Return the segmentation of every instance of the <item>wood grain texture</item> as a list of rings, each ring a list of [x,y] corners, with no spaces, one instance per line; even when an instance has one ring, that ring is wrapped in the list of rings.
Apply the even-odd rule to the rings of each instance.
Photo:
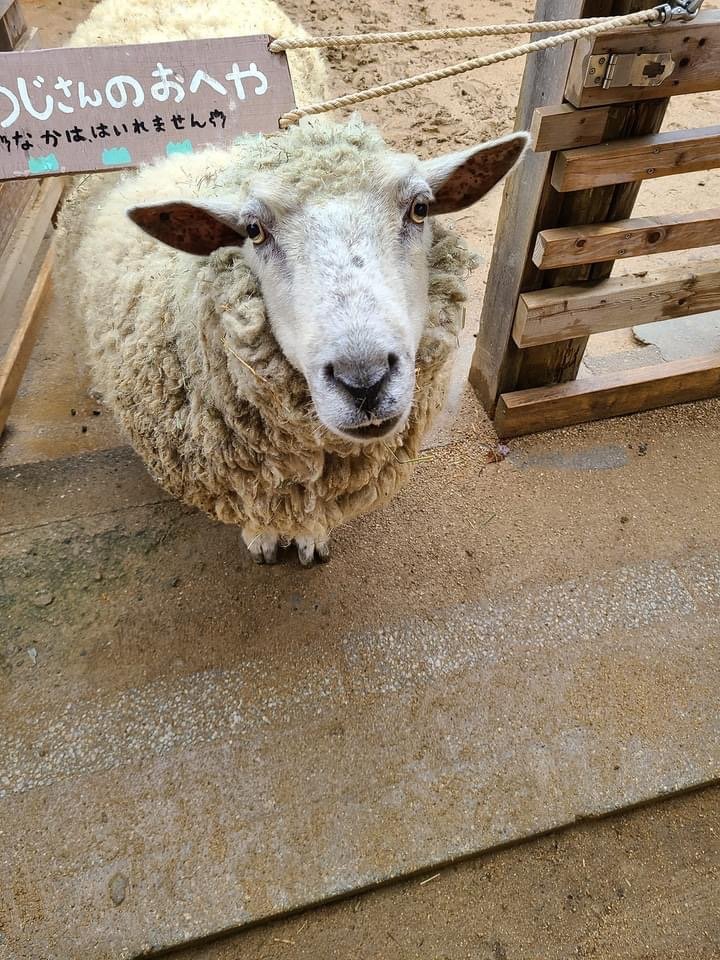
[[[653,99],[720,89],[720,11],[702,11],[695,21],[687,23],[673,23],[660,26],[639,27],[611,32],[577,43],[569,72],[565,97],[573,106],[581,108],[606,104]],[[661,84],[655,87],[621,87],[604,89],[600,87],[584,88],[583,84],[588,57],[606,55],[610,53],[630,53],[639,51],[646,53],[672,53],[676,65],[672,74]]]
[[[611,114],[616,108],[612,106],[601,106],[580,111],[568,104],[561,104],[556,106],[540,107],[534,110],[530,131],[533,143],[533,148],[536,152],[553,151],[596,145],[604,140],[606,130]]]
[[[511,337],[519,292],[610,276],[612,262],[541,272],[532,261],[532,251],[538,231],[546,228],[625,219],[631,214],[640,184],[634,183],[558,195],[550,185],[550,153],[527,154],[519,174],[511,178],[506,187],[484,303],[480,330],[469,378],[489,415],[493,415],[500,392],[562,382],[576,377],[587,341],[582,338],[520,350]],[[528,59],[524,75],[516,121],[517,128],[527,128],[536,107],[561,104],[570,56],[563,57],[561,47],[550,57],[550,50]],[[660,129],[668,100],[623,105],[611,112],[603,139],[613,140],[633,135],[654,133]],[[648,0],[600,0],[577,3],[542,0],[535,6],[537,19],[623,14],[652,6]]]
[[[0,435],[4,430],[17,392],[39,331],[40,308],[48,291],[54,256],[54,246],[51,239],[29,296],[22,311],[19,323],[5,355],[0,363]]]
[[[517,385],[524,359],[513,343],[511,333],[519,292],[540,287],[542,275],[532,263],[531,254],[538,230],[559,224],[559,200],[549,184],[550,154],[527,152],[518,170],[507,179],[483,304],[482,316],[470,372],[470,381],[487,411],[492,415],[500,392]],[[526,61],[516,115],[515,130],[529,129],[535,108],[561,104],[572,53],[569,45],[537,53]],[[609,0],[537,0],[534,18],[545,20],[609,15],[615,5]]]
[[[0,182],[0,259],[24,210],[38,189],[37,181],[13,181],[11,182]]]
[[[9,52],[19,48],[19,41],[27,31],[27,26],[21,6],[17,1],[5,4],[0,0],[0,52]]]
[[[611,222],[628,217],[633,209],[640,185],[636,182],[562,194],[562,204],[557,224],[564,226],[595,222]],[[588,338],[577,338],[524,349],[521,353],[523,360],[516,385],[518,389],[571,380],[577,375]],[[662,100],[626,105],[608,119],[607,139],[621,138],[632,133],[656,131],[661,127],[668,101]],[[551,270],[541,273],[542,281],[539,287],[554,287],[590,280],[602,280],[610,276],[613,265],[611,261]],[[550,192],[558,196],[549,185]]]
[[[495,423],[500,436],[508,438],[585,422],[631,414],[646,410],[720,396],[720,353],[704,357],[658,364],[621,373],[604,375],[557,385],[504,394],[500,397]]]
[[[712,209],[693,213],[629,219],[617,222],[551,229],[539,232],[533,255],[533,261],[538,268],[543,270],[674,251],[720,244],[720,206]]]
[[[16,319],[20,312],[19,298],[28,277],[43,237],[50,223],[51,217],[59,201],[63,188],[63,180],[53,178],[42,183],[33,201],[18,224],[0,262],[0,341],[6,342],[16,325]]]
[[[0,0],[0,19],[2,19],[10,8],[15,4],[16,4],[17,0]]]
[[[563,192],[637,181],[720,167],[720,124],[703,129],[665,132],[649,136],[636,137],[617,143],[610,143],[559,152],[555,159],[551,181],[555,190]]]
[[[612,278],[591,286],[566,286],[523,294],[519,300],[513,332],[517,346],[524,347],[579,337],[642,324],[720,309],[720,268],[715,264],[702,264],[693,272],[671,269],[635,276]]]

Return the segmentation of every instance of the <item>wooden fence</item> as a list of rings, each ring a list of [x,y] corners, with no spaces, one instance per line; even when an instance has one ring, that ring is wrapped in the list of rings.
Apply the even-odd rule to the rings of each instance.
[[[535,150],[506,186],[470,379],[501,436],[505,437],[720,395],[720,354],[576,380],[588,337],[594,333],[720,309],[720,264],[653,271],[642,277],[610,277],[615,260],[720,243],[720,208],[634,219],[630,218],[642,180],[720,167],[720,127],[659,133],[670,97],[720,89],[720,12],[704,12],[691,22],[632,28],[536,55],[525,67],[516,127],[532,129]],[[621,14],[653,5],[642,0],[539,0],[535,16],[540,20]]]
[[[48,289],[53,256],[51,219],[60,199],[63,187],[62,177],[51,180],[17,180],[0,182],[0,435],[4,430],[13,401],[36,339],[41,305]],[[0,52],[35,49],[38,45],[37,29],[28,27],[18,0],[0,0]]]

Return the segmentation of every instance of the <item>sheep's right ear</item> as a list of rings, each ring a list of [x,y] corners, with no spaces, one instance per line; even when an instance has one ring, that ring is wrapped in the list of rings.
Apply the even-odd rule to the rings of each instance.
[[[528,133],[518,132],[484,144],[424,162],[421,168],[435,196],[429,208],[432,215],[456,212],[477,202],[514,167],[529,144]]]
[[[220,247],[242,245],[245,238],[238,221],[237,214],[232,205],[217,201],[203,202],[168,201],[152,204],[138,205],[127,210],[128,217],[150,236],[180,251],[197,255],[208,255]]]

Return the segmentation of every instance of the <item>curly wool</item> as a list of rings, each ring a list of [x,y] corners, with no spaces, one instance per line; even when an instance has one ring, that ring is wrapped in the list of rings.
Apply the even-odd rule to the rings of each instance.
[[[172,157],[143,169],[107,192],[100,178],[89,178],[71,195],[61,215],[59,284],[68,308],[81,306],[96,384],[155,478],[173,495],[225,522],[236,523],[253,532],[269,527],[287,539],[300,535],[325,536],[341,522],[385,503],[408,477],[425,431],[444,400],[449,358],[455,347],[459,317],[466,294],[463,279],[476,263],[460,238],[436,223],[430,256],[430,310],[417,358],[416,392],[411,417],[400,435],[359,446],[329,433],[316,418],[305,379],[286,360],[272,334],[257,281],[237,248],[224,248],[203,259],[174,251],[138,231],[125,215],[128,205],[174,197],[244,197],[253,178],[264,173],[276,176],[302,200],[306,197],[371,186],[388,148],[375,130],[354,119],[346,124],[311,121],[273,138],[247,137],[228,150],[211,149],[195,155]]]
[[[119,45],[266,34],[276,37],[282,36],[307,37],[306,31],[297,25],[271,0],[185,0],[169,3],[165,0],[104,0],[93,8],[85,21],[78,26],[69,42],[69,46]],[[326,74],[324,61],[317,50],[300,50],[287,53],[297,104],[306,104],[326,99]]]

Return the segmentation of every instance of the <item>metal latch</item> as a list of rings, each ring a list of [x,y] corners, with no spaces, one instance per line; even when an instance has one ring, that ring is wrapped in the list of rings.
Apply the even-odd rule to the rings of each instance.
[[[675,68],[675,62],[670,52],[650,54],[633,53],[623,54],[608,54],[589,57],[584,83],[584,87],[600,87],[604,89],[619,87],[643,87],[660,85],[671,75]]]
[[[676,0],[672,3],[665,3],[656,8],[659,14],[659,19],[655,21],[653,25],[662,24],[673,21],[680,21],[687,22],[695,19],[699,12],[704,0]]]

